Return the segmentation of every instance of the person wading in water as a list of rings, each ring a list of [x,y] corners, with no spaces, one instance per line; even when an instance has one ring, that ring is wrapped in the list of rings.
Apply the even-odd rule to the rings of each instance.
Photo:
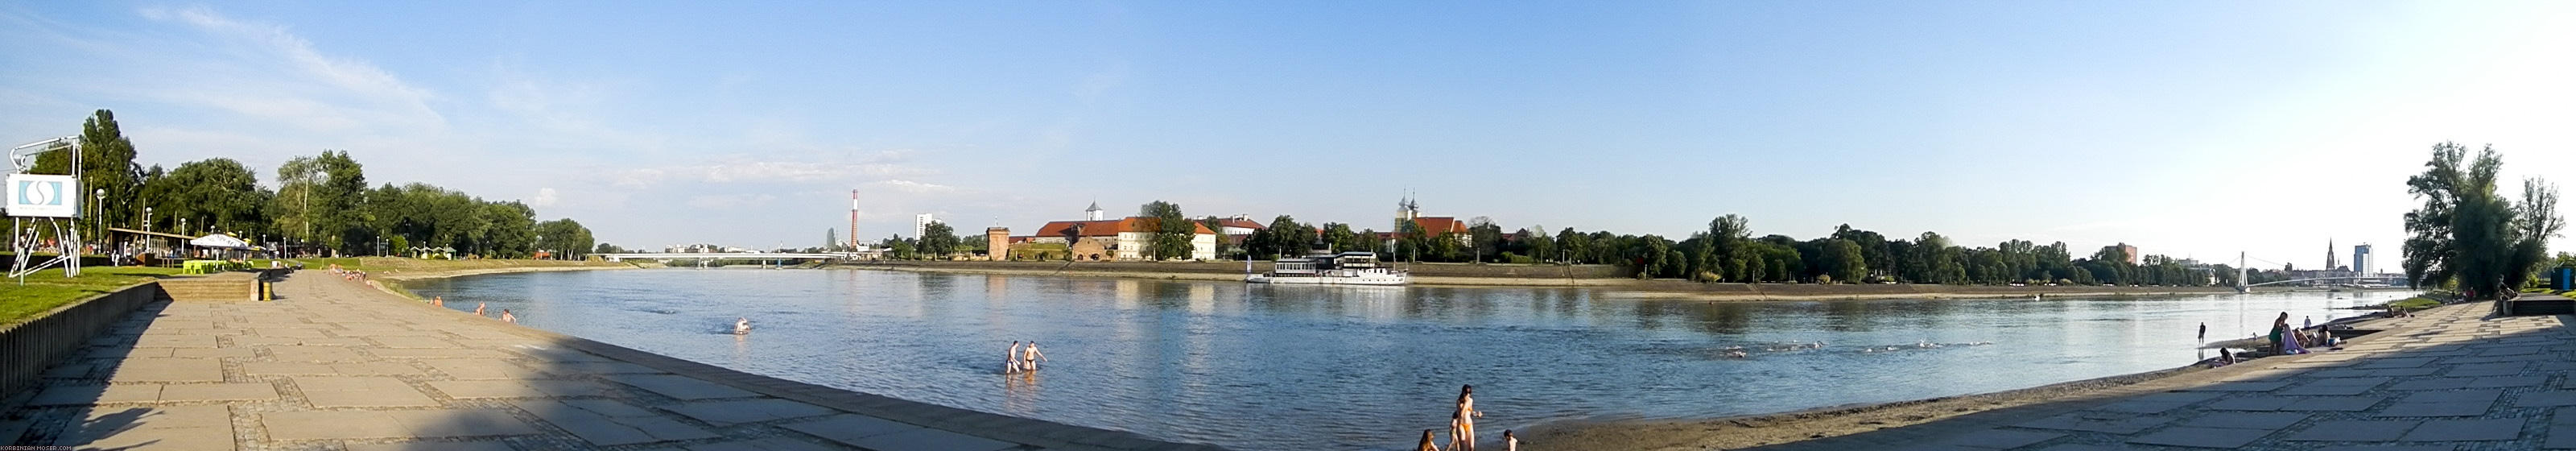
[[[1039,362],[1046,359],[1044,354],[1038,350],[1037,342],[1031,341],[1023,353],[1024,371],[1036,371],[1039,367]]]
[[[1018,373],[1022,365],[1022,344],[1018,341],[1013,341],[1010,346],[1006,359],[1005,364],[1004,374],[1011,374]]]

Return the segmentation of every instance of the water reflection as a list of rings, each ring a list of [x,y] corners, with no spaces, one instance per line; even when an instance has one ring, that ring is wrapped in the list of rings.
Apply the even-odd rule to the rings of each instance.
[[[1574,418],[1697,418],[1985,392],[2173,367],[2201,358],[2193,334],[2206,321],[2212,341],[2250,335],[2269,323],[2236,319],[2261,311],[2330,319],[2336,307],[2375,302],[2397,295],[2247,295],[2114,299],[1725,302],[1631,299],[1593,290],[1264,286],[1235,283],[836,271],[649,270],[499,275],[416,283],[415,291],[469,311],[476,300],[521,312],[526,325],[757,373],[920,401],[1248,449],[1395,449],[1424,428],[1439,428],[1458,384],[1476,383],[1489,428],[1498,430]],[[1044,342],[1054,364],[1035,374],[1000,375],[995,361],[1013,340]],[[756,311],[757,336],[716,337],[711,325]],[[1301,432],[1293,435],[1236,433],[1249,430]]]

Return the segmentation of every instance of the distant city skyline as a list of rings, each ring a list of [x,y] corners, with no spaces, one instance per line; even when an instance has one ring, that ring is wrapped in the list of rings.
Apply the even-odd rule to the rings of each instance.
[[[2316,268],[2319,243],[2399,245],[2406,179],[2442,140],[2503,150],[2509,197],[2525,175],[2573,175],[2576,74],[2576,5],[2555,2],[1645,3],[1170,4],[1166,3],[622,5],[508,3],[220,5],[109,1],[0,4],[0,115],[0,138],[25,142],[72,134],[92,109],[113,109],[148,167],[223,156],[248,164],[272,187],[279,162],[328,149],[350,151],[374,184],[424,182],[532,205],[540,219],[578,218],[603,242],[644,250],[685,243],[816,247],[825,228],[866,242],[908,232],[907,216],[930,213],[964,232],[1075,219],[1094,201],[1116,218],[1154,200],[1174,201],[1192,216],[1278,216],[1383,229],[1409,192],[1430,216],[1491,217],[1508,230],[1538,225],[1684,238],[1723,213],[1749,216],[1754,234],[1813,238],[1843,223],[1902,239],[1933,230],[1964,246],[2064,241],[2080,253],[2123,242],[2148,253],[2232,264],[2240,250],[2262,260]]]

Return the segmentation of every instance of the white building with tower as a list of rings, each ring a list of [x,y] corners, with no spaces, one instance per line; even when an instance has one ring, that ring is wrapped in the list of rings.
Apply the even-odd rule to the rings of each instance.
[[[923,213],[917,215],[913,238],[917,240],[925,236],[927,228],[931,224],[939,222],[932,213]]]

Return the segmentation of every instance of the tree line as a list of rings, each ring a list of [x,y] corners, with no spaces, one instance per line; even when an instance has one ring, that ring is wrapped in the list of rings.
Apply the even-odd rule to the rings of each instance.
[[[107,228],[129,228],[190,235],[225,233],[253,241],[286,243],[293,251],[321,255],[404,255],[412,247],[451,248],[458,254],[498,258],[526,258],[543,249],[572,258],[612,247],[595,241],[588,229],[570,218],[538,222],[531,207],[514,200],[490,200],[423,183],[369,187],[362,165],[343,150],[293,158],[276,169],[277,190],[259,186],[258,173],[237,161],[220,157],[182,163],[171,169],[136,164],[136,148],[121,133],[111,110],[98,110],[82,124],[81,162],[88,213],[78,225],[91,237],[106,237]],[[65,151],[39,154],[31,174],[70,174],[71,156]]]

